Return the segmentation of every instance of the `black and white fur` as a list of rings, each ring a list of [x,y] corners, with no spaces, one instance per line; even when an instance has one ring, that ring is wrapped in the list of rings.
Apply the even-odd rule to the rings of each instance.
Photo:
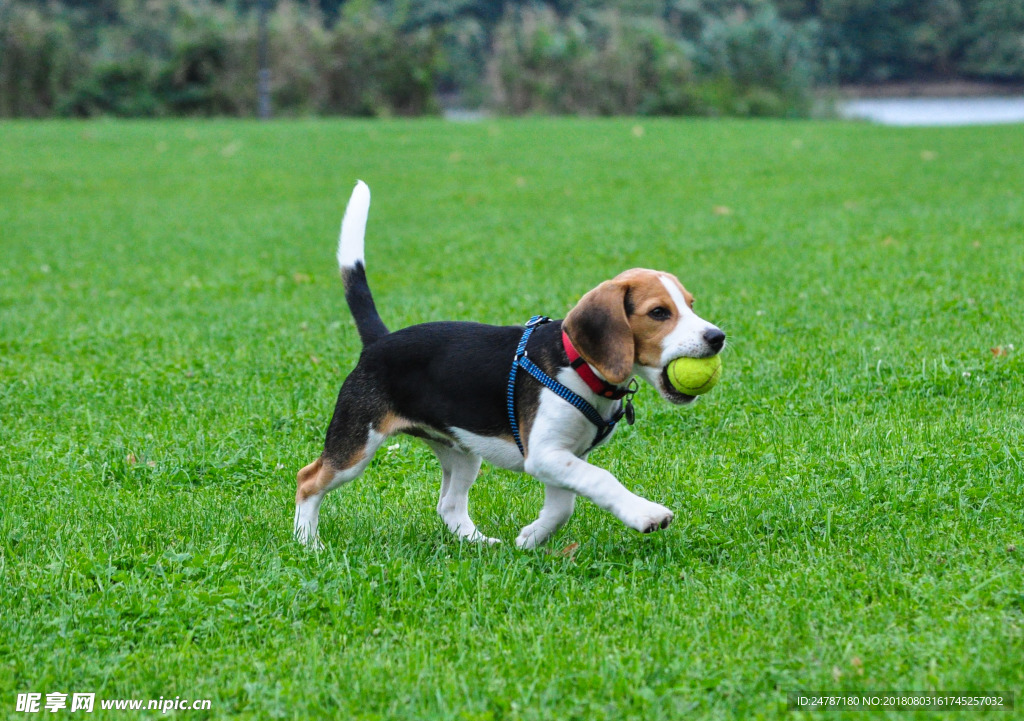
[[[576,496],[582,494],[635,530],[647,532],[666,527],[673,519],[671,510],[629,492],[612,474],[585,461],[598,430],[579,411],[523,372],[516,384],[516,410],[526,455],[521,454],[513,439],[507,415],[506,388],[514,352],[524,329],[520,326],[493,326],[468,322],[431,322],[389,332],[378,314],[366,278],[363,246],[370,199],[369,188],[360,181],[354,189],[342,225],[338,255],[347,300],[364,346],[359,361],[342,385],[321,456],[298,473],[294,533],[304,543],[319,546],[317,530],[320,504],[328,492],[358,477],[387,438],[399,432],[419,437],[437,454],[443,473],[437,510],[449,529],[462,539],[490,543],[498,542],[479,531],[468,513],[468,494],[484,459],[499,467],[528,473],[545,484],[545,500],[538,519],[521,530],[515,544],[530,549],[544,542],[570,519]],[[626,386],[635,374],[654,384],[666,399],[678,403],[693,400],[669,387],[663,367],[676,356],[710,356],[721,350],[725,334],[692,313],[691,298],[672,276],[651,271],[628,271],[642,290],[613,303],[611,320],[598,288],[588,294],[566,319],[566,330],[584,357],[604,380]],[[629,303],[653,293],[665,299],[677,316],[674,326],[656,344],[643,346],[637,340],[624,379],[602,362],[604,325],[614,326],[620,311],[629,321]],[[571,368],[561,341],[562,320],[538,326],[526,346],[530,358],[545,372],[588,400],[605,417],[611,416],[622,402],[597,396]],[[621,337],[607,342],[624,351]],[[597,299],[581,309],[590,295]],[[666,327],[654,324],[658,336]]]

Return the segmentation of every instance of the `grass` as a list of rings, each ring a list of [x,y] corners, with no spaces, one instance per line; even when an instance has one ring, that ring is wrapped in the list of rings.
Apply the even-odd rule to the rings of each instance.
[[[213,710],[184,717],[429,719],[818,718],[786,707],[790,693],[1017,692],[1024,690],[1024,417],[1024,249],[1024,137],[1019,128],[893,129],[838,123],[538,120],[457,124],[440,122],[298,122],[4,123],[0,132],[0,714],[14,716],[17,692],[95,692],[98,698],[210,698]],[[443,318],[519,324],[535,312],[561,316],[586,289],[630,266],[674,270],[697,298],[697,310],[730,333],[723,382],[693,407],[671,408],[646,387],[638,396],[638,423],[591,457],[638,492],[677,511],[666,532],[641,537],[585,501],[545,553],[519,553],[510,542],[541,506],[541,488],[533,479],[485,467],[470,499],[480,530],[507,541],[482,549],[453,541],[434,512],[440,472],[428,449],[405,437],[378,456],[364,478],[327,498],[320,524],[327,552],[311,555],[291,541],[295,471],[318,454],[338,386],[359,352],[332,259],[340,215],[356,177],[374,190],[367,245],[369,277],[390,327]],[[1010,718],[1012,712],[833,711],[829,718]]]

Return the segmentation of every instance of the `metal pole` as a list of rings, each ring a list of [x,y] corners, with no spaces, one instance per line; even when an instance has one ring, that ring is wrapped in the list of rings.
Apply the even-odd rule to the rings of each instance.
[[[258,52],[258,85],[257,89],[258,99],[258,118],[265,120],[270,118],[271,112],[270,81],[271,77],[268,59],[268,8],[269,0],[260,0],[259,11]]]

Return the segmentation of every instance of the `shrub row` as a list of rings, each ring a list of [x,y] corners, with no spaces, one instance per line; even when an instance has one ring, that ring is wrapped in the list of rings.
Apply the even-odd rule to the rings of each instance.
[[[1011,0],[632,0],[628,4],[606,0],[265,0],[272,7],[268,25],[272,102],[276,114],[413,115],[437,112],[442,102],[512,113],[800,115],[809,112],[812,89],[824,82],[967,78],[1024,82],[1024,2]],[[259,60],[258,0],[0,0],[0,116],[74,116],[253,115],[257,109],[256,82]]]
[[[256,111],[259,61],[259,25],[256,11],[237,12],[224,6],[196,0],[148,0],[121,14],[114,23],[93,29],[76,27],[76,13],[59,6],[49,11],[17,2],[7,7],[0,29],[0,115],[37,117],[52,115],[76,116],[251,115]],[[328,29],[316,14],[288,0],[278,3],[267,24],[274,111],[285,114],[417,115],[436,111],[434,80],[438,46],[431,29],[404,32],[372,12],[342,18]]]
[[[439,98],[505,113],[664,114],[791,114],[805,112],[814,72],[811,55],[802,51],[810,41],[772,11],[718,21],[695,43],[684,38],[662,19],[599,8],[567,17],[543,6],[510,4],[489,23],[472,14],[444,13],[431,22],[400,15],[383,3],[350,1],[330,22],[313,6],[280,0],[269,15],[268,29],[272,100],[275,114],[414,115],[438,112]],[[57,2],[0,1],[0,116],[79,116],[254,115],[256,108],[259,24],[256,7],[239,2],[230,6],[205,0],[122,0],[99,21],[95,13]]]
[[[815,74],[809,39],[779,19],[770,8],[750,18],[742,17],[710,24],[698,46],[674,35],[662,19],[630,19],[613,10],[563,18],[546,8],[525,8],[508,14],[497,24],[486,76],[493,106],[506,113],[683,114],[778,115],[806,113]]]

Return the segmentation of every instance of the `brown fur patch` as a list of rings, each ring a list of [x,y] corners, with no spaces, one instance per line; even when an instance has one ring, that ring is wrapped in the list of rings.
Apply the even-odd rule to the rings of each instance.
[[[384,436],[390,436],[404,431],[415,426],[412,422],[394,413],[389,411],[379,420],[373,423],[374,430]]]
[[[635,268],[624,272],[587,293],[566,317],[564,325],[571,340],[585,360],[593,366],[611,383],[620,383],[631,374],[634,362],[656,367],[660,364],[663,340],[677,325],[681,313],[660,278],[665,277],[678,286],[686,303],[692,308],[693,297],[672,274],[640,268]],[[660,306],[672,314],[667,320],[656,320],[648,315]]]
[[[297,474],[296,502],[301,502],[322,491],[332,482],[338,473],[357,464],[365,455],[365,450],[351,459],[348,463],[341,467],[337,466],[324,456],[320,457],[300,470]]]
[[[657,367],[660,363],[664,338],[675,329],[679,319],[680,311],[660,278],[666,277],[680,288],[686,299],[686,293],[676,277],[667,273],[643,269],[632,269],[617,276],[615,281],[629,283],[630,295],[635,310],[629,318],[634,344],[634,351],[637,362],[648,366]],[[667,309],[672,314],[668,320],[655,320],[648,315],[658,307]]]
[[[632,372],[634,361],[634,345],[633,334],[626,312],[626,293],[630,286],[629,282],[619,282],[618,278],[603,283],[587,293],[567,315],[563,322],[563,327],[577,351],[591,365],[610,383],[622,383]]]
[[[518,418],[520,439],[523,445],[524,456],[529,454],[529,436],[538,411],[540,397],[540,393],[534,393],[527,396],[523,396],[521,401],[518,401]],[[498,438],[508,442],[514,444],[515,440],[513,434],[501,434]]]
[[[317,483],[324,465],[321,457],[299,470],[297,474],[297,485],[296,498],[297,502],[303,501],[310,496],[315,494],[323,486]]]

